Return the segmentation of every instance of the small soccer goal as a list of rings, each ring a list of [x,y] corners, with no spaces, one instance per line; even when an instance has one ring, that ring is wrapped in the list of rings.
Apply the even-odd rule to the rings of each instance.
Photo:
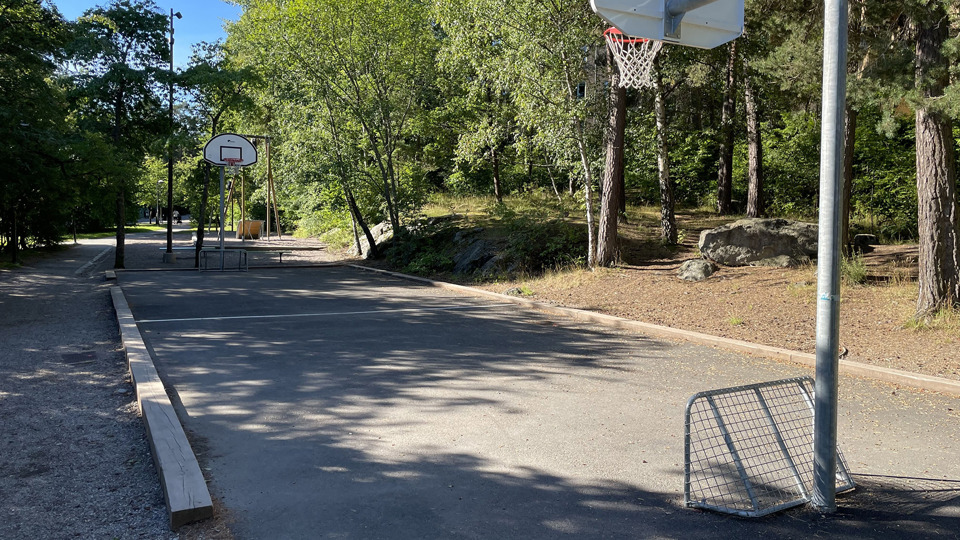
[[[814,383],[810,377],[801,377],[697,393],[688,400],[685,418],[685,462],[684,493],[686,506],[728,513],[746,517],[758,517],[809,502],[813,488]],[[841,452],[837,447],[836,492],[852,490],[854,485]]]

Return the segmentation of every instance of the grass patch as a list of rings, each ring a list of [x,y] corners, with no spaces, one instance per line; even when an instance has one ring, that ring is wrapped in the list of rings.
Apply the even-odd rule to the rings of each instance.
[[[917,331],[924,331],[939,330],[960,333],[960,308],[945,307],[935,313],[919,317],[913,317],[906,322],[905,328]]]
[[[161,226],[151,225],[140,225],[129,227],[125,227],[125,234],[130,234],[166,231],[166,224],[159,225]],[[80,233],[76,235],[76,239],[95,239],[112,238],[116,236],[116,229],[108,229],[103,231]],[[73,242],[73,234],[62,236],[61,242]],[[174,234],[183,232],[185,231],[174,230]]]
[[[841,280],[845,285],[860,285],[866,282],[867,276],[867,269],[866,264],[862,256],[858,255],[854,255],[849,257],[842,257],[840,265]]]
[[[327,244],[336,249],[343,249],[353,245],[355,241],[354,235],[352,229],[334,228],[319,235],[319,240]]]

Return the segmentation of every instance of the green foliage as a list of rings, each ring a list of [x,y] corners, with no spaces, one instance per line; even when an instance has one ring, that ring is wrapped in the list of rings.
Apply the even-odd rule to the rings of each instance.
[[[395,237],[385,253],[386,259],[393,267],[399,268],[406,272],[423,275],[427,274],[448,272],[453,269],[453,260],[450,251],[453,245],[453,236],[457,230],[442,226],[427,226],[413,233]]]
[[[845,257],[841,258],[840,271],[842,281],[847,285],[857,285],[865,283],[868,275],[866,264],[862,256],[858,255],[854,255],[849,257]]]
[[[0,249],[11,253],[11,261],[17,263],[19,249],[56,243],[69,224],[75,201],[73,188],[64,178],[62,166],[70,158],[63,148],[67,142],[67,114],[61,90],[52,83],[56,60],[62,58],[62,47],[67,37],[67,28],[56,12],[40,2],[25,0],[6,0],[0,9],[0,142],[0,160],[4,167],[0,177]]]
[[[885,242],[895,242],[915,239],[917,235],[917,197],[915,164],[914,123],[904,118],[885,118],[873,108],[861,112],[858,123],[855,168],[855,182],[853,187],[852,208],[860,229],[875,234]]]
[[[802,112],[781,115],[777,126],[767,130],[764,144],[767,190],[769,194],[768,211],[771,215],[798,217],[805,217],[815,215],[818,203],[819,187],[819,156],[820,124],[816,115]]]
[[[508,220],[506,224],[507,239],[504,255],[508,260],[516,262],[520,268],[530,272],[541,272],[548,269],[572,266],[582,266],[586,263],[584,255],[584,247],[587,241],[586,232],[583,227],[557,220],[543,222],[525,217],[517,217]]]

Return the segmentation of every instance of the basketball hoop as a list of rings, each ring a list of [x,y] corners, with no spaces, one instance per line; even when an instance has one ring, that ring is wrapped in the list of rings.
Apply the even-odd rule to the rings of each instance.
[[[227,169],[231,174],[235,175],[239,173],[241,166],[242,158],[223,158],[223,160],[226,164]]]
[[[652,88],[655,84],[653,73],[654,60],[663,45],[662,41],[633,37],[624,34],[616,28],[609,28],[604,33],[605,39],[612,52],[620,72],[619,85],[624,88]]]

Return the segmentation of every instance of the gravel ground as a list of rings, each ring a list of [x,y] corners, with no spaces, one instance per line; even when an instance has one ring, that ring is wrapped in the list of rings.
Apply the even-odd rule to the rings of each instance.
[[[101,272],[75,274],[76,270],[105,249],[101,246],[80,246],[34,261],[22,269],[0,271],[0,424],[2,428],[0,453],[0,539],[107,538],[178,538],[168,527],[163,497],[129,381],[108,288]],[[112,257],[104,256],[105,265]]]
[[[161,489],[129,379],[104,270],[112,268],[114,239],[81,240],[80,245],[27,261],[21,269],[0,271],[0,452],[0,539],[118,538],[147,539],[232,538],[224,512],[212,520],[171,531]],[[130,234],[125,242],[127,270],[193,268],[193,252],[179,251],[175,265],[161,263],[165,234]],[[287,237],[265,241],[228,240],[228,244],[275,249],[320,247],[314,242]],[[284,265],[325,262],[332,258],[322,249],[284,254]],[[276,255],[250,253],[250,266],[278,264]],[[174,234],[175,245],[191,245],[188,221]]]

